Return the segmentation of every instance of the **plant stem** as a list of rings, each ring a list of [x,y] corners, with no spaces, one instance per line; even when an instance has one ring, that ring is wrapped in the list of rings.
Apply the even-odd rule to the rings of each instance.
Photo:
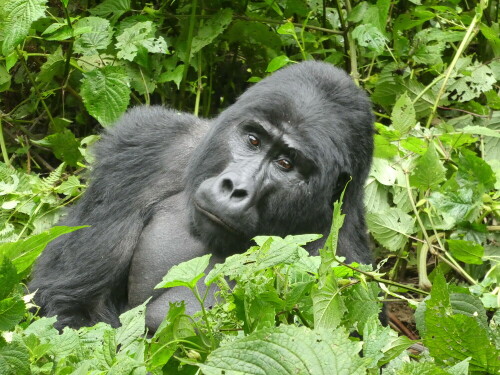
[[[0,145],[4,161],[4,162],[8,168],[9,167],[11,166],[9,157],[8,156],[7,150],[4,137],[3,134],[3,132],[2,119],[0,115]]]
[[[479,11],[475,15],[471,22],[461,43],[455,54],[453,59],[448,68],[444,77],[444,80],[439,91],[432,109],[427,121],[426,127],[429,128],[432,121],[437,110],[439,102],[445,91],[447,86],[447,83],[459,59],[463,52],[469,44],[475,34],[477,34],[478,30],[476,27],[482,16],[483,9],[485,4],[487,5],[487,1],[480,1]]]

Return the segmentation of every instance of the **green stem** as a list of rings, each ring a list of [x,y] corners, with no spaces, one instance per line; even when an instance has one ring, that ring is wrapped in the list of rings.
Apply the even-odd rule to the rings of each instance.
[[[472,20],[460,45],[455,54],[453,59],[448,68],[444,77],[444,80],[439,91],[432,109],[427,121],[426,127],[429,128],[436,112],[438,107],[439,102],[445,91],[447,86],[447,83],[460,57],[473,38],[473,36],[479,31],[475,28],[482,16],[484,5],[487,5],[487,1],[481,1],[479,7],[480,10],[477,12]]]
[[[9,157],[8,156],[7,150],[4,137],[3,134],[3,130],[2,119],[0,116],[0,145],[4,161],[4,162],[8,168],[9,167],[11,166]]]
[[[182,82],[183,86],[181,97],[181,102],[184,95],[185,90],[186,80],[190,64],[192,43],[196,18],[197,0],[192,0],[192,6],[189,25],[186,50],[186,55],[185,68],[183,72]]]
[[[216,345],[215,344],[215,340],[212,328],[208,318],[208,315],[204,305],[204,298],[201,297],[199,293],[198,288],[195,286],[192,290],[193,294],[200,304],[202,312],[203,319],[206,325],[209,335],[211,343],[212,349],[215,349]],[[208,289],[207,287],[207,291],[208,293]]]

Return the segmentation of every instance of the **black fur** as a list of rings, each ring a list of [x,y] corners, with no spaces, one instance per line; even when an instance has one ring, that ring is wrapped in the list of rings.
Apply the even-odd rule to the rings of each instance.
[[[214,261],[221,261],[229,254],[246,249],[255,235],[281,235],[307,233],[328,233],[331,224],[332,204],[338,197],[347,180],[352,176],[344,201],[345,223],[340,235],[339,252],[350,261],[371,262],[363,210],[363,185],[369,171],[373,149],[373,120],[368,99],[354,84],[345,72],[326,63],[304,62],[279,71],[250,88],[230,107],[214,120],[209,121],[160,107],[141,107],[132,109],[112,128],[105,133],[95,149],[97,163],[93,169],[89,189],[61,225],[92,225],[88,228],[62,236],[49,245],[37,262],[30,287],[32,291],[38,289],[35,299],[46,316],[58,315],[58,325],[76,327],[104,321],[117,326],[119,313],[153,295],[147,314],[148,325],[154,330],[164,317],[169,302],[178,298],[191,299],[181,288],[153,291],[154,287],[173,264],[210,252],[214,253]],[[294,164],[291,169],[283,168],[284,159]],[[309,250],[313,252],[323,243],[312,244]]]

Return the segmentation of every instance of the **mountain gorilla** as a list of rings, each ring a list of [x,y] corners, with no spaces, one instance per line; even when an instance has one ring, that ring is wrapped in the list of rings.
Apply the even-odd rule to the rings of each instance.
[[[371,263],[363,211],[363,185],[370,167],[373,148],[373,122],[370,103],[345,72],[326,63],[304,62],[283,69],[256,84],[216,118],[210,121],[161,107],[141,107],[132,109],[112,128],[107,130],[95,149],[97,163],[93,168],[90,184],[84,196],[61,224],[70,226],[85,225],[92,226],[63,236],[52,242],[38,259],[30,287],[44,315],[58,315],[58,327],[80,327],[104,321],[117,327],[119,313],[154,296],[147,309],[147,324],[153,332],[163,319],[171,301],[186,299],[189,311],[195,311],[197,304],[186,288],[154,290],[155,286],[173,265],[212,252],[213,263],[223,261],[226,256],[247,249],[255,235],[279,235],[314,233],[328,234],[331,225],[332,205],[351,176],[344,200],[345,222],[340,234],[339,251],[349,261]],[[324,239],[311,244],[307,249],[313,253],[322,246]]]

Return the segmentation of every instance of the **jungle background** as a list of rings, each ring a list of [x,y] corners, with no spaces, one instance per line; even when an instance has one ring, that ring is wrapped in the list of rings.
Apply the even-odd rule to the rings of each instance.
[[[498,1],[352,0],[190,0],[154,1],[124,0],[0,0],[0,374],[178,374],[479,374],[500,372],[500,94],[500,34]],[[287,65],[314,58],[343,68],[370,96],[376,118],[375,156],[366,189],[367,220],[377,261],[376,266],[346,265],[335,254],[335,236],[342,221],[342,213],[336,208],[331,235],[320,257],[309,257],[300,247],[315,236],[257,237],[257,245],[210,272],[204,282],[218,282],[220,304],[193,317],[185,316],[183,303],[174,304],[160,329],[151,337],[144,329],[144,305],[123,314],[118,330],[101,323],[93,327],[59,332],[52,326],[56,318],[39,318],[25,285],[34,261],[49,241],[76,228],[53,227],[65,212],[84,192],[92,162],[92,145],[130,106],[160,104],[205,117],[215,117],[253,83]],[[198,293],[196,284],[207,271],[208,259],[204,256],[173,270],[164,278],[163,287],[182,285]],[[386,302],[390,326],[382,326],[378,319],[382,300]],[[236,280],[234,288],[226,284],[223,276]]]

